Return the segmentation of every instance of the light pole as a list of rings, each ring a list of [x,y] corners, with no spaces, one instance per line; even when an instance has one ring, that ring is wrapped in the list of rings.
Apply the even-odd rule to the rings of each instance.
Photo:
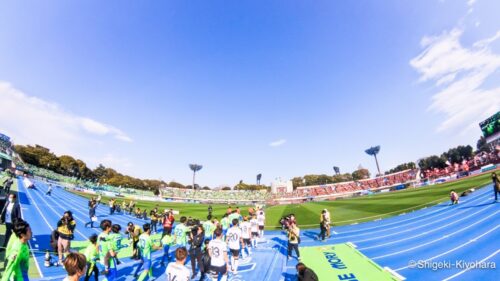
[[[197,171],[200,171],[203,167],[202,165],[196,164],[189,164],[189,168],[193,171],[193,191],[195,188],[195,176]]]
[[[376,146],[372,147],[368,148],[370,149],[365,150],[365,154],[366,153],[371,156],[374,156],[376,163],[378,174],[379,175],[381,174],[377,157],[377,155],[380,151],[380,146]]]

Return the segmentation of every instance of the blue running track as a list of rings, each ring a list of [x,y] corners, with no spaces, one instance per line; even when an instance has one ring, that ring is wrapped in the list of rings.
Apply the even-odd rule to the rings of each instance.
[[[301,232],[302,247],[351,242],[364,254],[382,267],[388,267],[408,280],[500,280],[499,270],[491,267],[495,265],[500,266],[500,203],[494,203],[492,186],[487,186],[462,199],[460,204],[452,206],[446,202],[406,214],[385,219],[333,228],[333,235],[325,243],[315,240],[319,230],[305,230]],[[89,219],[86,199],[59,188],[54,188],[51,196],[46,196],[47,183],[35,181],[36,190],[27,190],[19,179],[19,195],[23,216],[32,226],[34,237],[31,243],[32,251],[36,258],[36,263],[42,276],[39,280],[61,280],[66,272],[60,267],[44,267],[44,250],[49,249],[50,233],[65,210],[72,210],[77,223],[75,240],[86,240],[93,233],[99,233],[99,228],[85,228],[84,225]],[[296,280],[295,269],[296,259],[286,260],[286,237],[279,231],[266,231],[265,241],[261,241],[250,257],[241,261],[237,275],[229,274],[229,280],[260,280],[265,281]],[[108,215],[109,211],[106,206],[98,206],[97,213],[98,219],[109,218],[123,227],[130,221],[142,225],[145,221],[128,215],[120,214]],[[138,265],[130,259],[124,259],[119,268],[119,280],[134,280],[130,273]],[[160,265],[160,253],[156,253],[153,264],[155,277],[159,280],[167,280],[164,273],[165,268]],[[472,268],[479,265],[491,268]]]

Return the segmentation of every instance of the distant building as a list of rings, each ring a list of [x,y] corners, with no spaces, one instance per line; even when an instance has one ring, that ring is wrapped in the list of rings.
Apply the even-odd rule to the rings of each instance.
[[[281,178],[280,178],[275,179],[271,184],[271,192],[274,193],[289,193],[293,192],[293,185],[291,180],[282,180]]]

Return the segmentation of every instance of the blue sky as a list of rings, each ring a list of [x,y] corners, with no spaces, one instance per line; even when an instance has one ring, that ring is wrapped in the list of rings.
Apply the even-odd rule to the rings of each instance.
[[[400,163],[439,153],[455,145],[475,143],[481,133],[477,124],[500,108],[500,24],[498,20],[499,2],[483,0],[445,1],[424,1],[256,1],[86,1],[12,1],[0,3],[0,100],[4,104],[0,113],[0,131],[10,135],[16,143],[46,145],[58,154],[67,153],[82,159],[92,166],[101,163],[133,176],[191,182],[189,163],[204,164],[197,181],[202,185],[232,185],[239,181],[254,182],[256,173],[263,173],[262,183],[270,183],[275,177],[289,178],[310,173],[333,173],[332,166],[337,165],[344,171],[352,171],[361,165],[375,172],[375,162],[363,152],[371,145],[382,145],[379,159],[383,171]]]

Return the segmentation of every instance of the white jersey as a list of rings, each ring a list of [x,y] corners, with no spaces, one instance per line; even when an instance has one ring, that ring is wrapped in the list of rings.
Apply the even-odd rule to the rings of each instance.
[[[211,240],[208,245],[209,250],[210,248],[211,254],[211,266],[218,267],[224,266],[225,265],[224,252],[227,252],[227,244],[223,241],[219,239],[214,239],[216,240]]]
[[[166,271],[167,281],[190,281],[190,271],[183,265],[178,264],[175,262],[173,262],[168,264]]]
[[[258,223],[257,219],[252,219],[250,220],[251,228],[251,232],[258,232]]]
[[[228,231],[226,235],[228,243],[229,248],[235,250],[239,250],[240,248],[240,240],[242,236],[242,232],[240,228],[238,227],[231,227]]]
[[[250,232],[251,226],[250,222],[246,221],[245,221],[240,224],[240,228],[242,232],[242,238],[245,239],[250,239]]]
[[[260,226],[264,226],[265,224],[265,214],[258,214],[257,217],[258,225]]]

